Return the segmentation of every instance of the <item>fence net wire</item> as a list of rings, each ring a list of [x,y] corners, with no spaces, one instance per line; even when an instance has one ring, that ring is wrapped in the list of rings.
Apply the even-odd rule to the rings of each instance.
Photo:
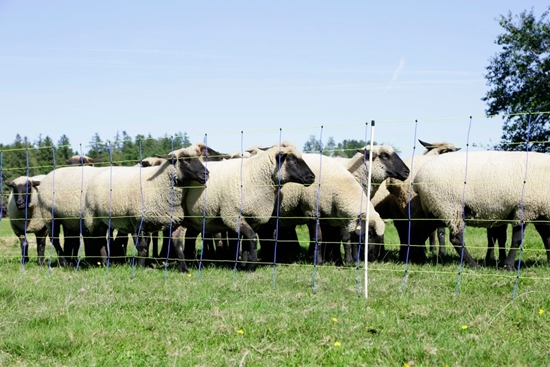
[[[361,169],[353,180],[336,179],[331,165],[338,155],[352,156],[344,147],[326,148],[323,138],[336,132],[368,142],[374,132],[370,123],[288,129],[263,129],[189,137],[192,143],[201,143],[204,148],[197,156],[172,154],[183,150],[170,139],[170,151],[155,152],[164,156],[163,160],[145,155],[147,140],[137,140],[137,157],[129,158],[117,153],[126,142],[106,142],[103,147],[108,159],[88,164],[83,158],[71,165],[59,156],[60,146],[27,146],[0,150],[0,228],[1,258],[7,261],[19,261],[23,272],[29,261],[38,261],[49,273],[52,267],[104,266],[106,275],[112,265],[128,266],[134,279],[137,267],[148,266],[164,271],[165,280],[173,267],[181,272],[196,269],[200,277],[205,266],[226,267],[237,281],[239,271],[255,270],[257,266],[271,266],[271,283],[276,288],[277,266],[312,267],[312,291],[317,292],[316,280],[319,266],[341,266],[356,274],[357,294],[367,293],[367,273],[390,271],[403,278],[403,292],[407,289],[412,264],[421,256],[423,266],[413,268],[416,273],[456,273],[455,292],[459,290],[464,268],[472,267],[469,256],[479,265],[494,268],[494,272],[482,275],[515,279],[513,293],[515,297],[523,268],[547,266],[550,241],[549,200],[543,200],[550,186],[550,174],[534,174],[532,166],[543,153],[532,152],[532,145],[545,146],[548,142],[517,141],[522,158],[521,166],[511,160],[508,168],[521,177],[520,184],[514,186],[503,176],[475,176],[478,156],[472,153],[494,150],[500,142],[485,139],[483,127],[488,117],[466,118],[426,121],[377,121],[377,139],[382,143],[396,141],[392,134],[399,134],[401,141],[410,141],[410,148],[398,147],[398,154],[410,170],[409,179],[402,181],[392,178],[369,185],[368,178],[382,158],[357,151],[360,167],[368,167],[372,158],[372,170]],[[457,131],[444,140],[460,148],[463,167],[450,167],[434,182],[416,182],[414,177],[428,160],[422,153],[426,148],[418,141],[425,136],[437,136],[433,129]],[[414,189],[420,184],[427,187],[425,191],[454,187],[460,195],[444,197],[460,207],[450,218],[428,211]],[[298,158],[303,152],[313,164],[307,165],[315,174],[315,182],[307,186],[297,182],[285,183],[289,161],[283,153],[286,140],[295,144]],[[374,192],[385,190],[400,205],[401,215],[392,215],[371,195],[373,208],[367,198],[370,188]],[[206,184],[181,177],[181,167],[194,166],[207,177]],[[484,196],[498,208],[474,212],[471,201],[474,195]],[[234,152],[220,153],[215,144],[221,139],[232,139],[240,147]],[[315,150],[306,152],[299,146],[307,135],[321,142]],[[266,138],[278,148],[276,154],[258,150],[257,142]],[[292,196],[289,186],[298,187],[293,210],[283,210],[284,200]],[[377,236],[376,220],[385,224],[384,236]],[[376,265],[391,261],[399,266],[390,269]],[[423,235],[427,228],[438,228],[438,234]],[[337,163],[347,169],[352,157]],[[369,223],[363,223],[368,209],[372,210]],[[86,148],[79,144],[78,152],[84,158]],[[455,223],[454,242],[450,244],[451,230]],[[457,178],[447,173],[456,170],[462,173]],[[512,247],[518,252],[510,261]],[[507,190],[508,198],[497,194]],[[371,264],[363,262],[367,255]],[[452,264],[454,268],[437,266]]]

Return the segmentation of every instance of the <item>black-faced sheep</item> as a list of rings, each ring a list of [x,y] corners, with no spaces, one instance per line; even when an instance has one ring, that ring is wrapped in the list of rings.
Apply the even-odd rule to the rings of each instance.
[[[526,224],[533,223],[541,237],[547,252],[547,259],[550,265],[550,201],[547,196],[550,179],[550,156],[540,153],[530,152],[483,151],[479,152],[444,154],[423,165],[414,179],[414,189],[417,193],[423,212],[415,215],[419,220],[413,221],[412,232],[413,239],[412,244],[421,244],[434,227],[441,223],[449,228],[451,242],[466,263],[473,267],[479,266],[464,246],[463,230],[465,225],[489,228],[511,224],[513,236],[510,251],[504,262],[504,269],[513,270],[517,250],[522,241],[523,229]],[[411,248],[411,260],[425,256],[423,252]],[[440,221],[422,220],[424,218],[434,218]]]
[[[28,262],[28,245],[27,234],[34,233],[36,237],[38,258],[39,265],[44,265],[45,260],[44,256],[46,240],[48,233],[48,229],[43,223],[38,205],[38,198],[39,194],[38,187],[45,175],[41,175],[32,177],[22,176],[10,181],[5,182],[11,189],[8,201],[8,212],[12,229],[20,242],[23,263]],[[56,247],[58,257],[62,259],[62,251],[60,247]]]
[[[138,263],[143,266],[148,256],[148,244],[145,235],[168,228],[176,229],[183,221],[184,213],[182,204],[191,180],[203,185],[208,179],[209,171],[202,163],[199,157],[207,154],[208,149],[204,143],[198,143],[187,148],[183,148],[166,155],[158,155],[166,160],[159,166],[147,167],[109,167],[101,170],[91,177],[85,197],[85,212],[84,216],[86,227],[92,232],[101,232],[106,233],[107,228],[113,228],[125,233],[139,234],[135,243],[138,250]],[[183,260],[180,264],[180,271],[186,271],[186,266]]]
[[[372,242],[378,242],[383,235],[385,227],[384,223],[373,208],[362,187],[351,173],[341,164],[332,158],[316,154],[303,154],[303,159],[314,172],[316,179],[315,183],[309,187],[293,184],[282,186],[279,207],[274,213],[279,219],[280,233],[284,233],[286,227],[294,229],[298,224],[307,224],[310,236],[310,247],[315,248],[316,244],[325,240],[325,233],[335,231],[344,245],[346,261],[352,262],[351,240],[359,224],[365,221],[365,216],[368,206],[370,206],[369,228],[373,228],[376,235]],[[324,262],[323,249],[319,249],[314,260],[320,264]],[[317,224],[317,217],[326,229],[321,230]],[[272,252],[270,247],[262,249],[262,253]]]
[[[285,142],[281,144],[277,144],[260,154],[244,159],[231,159],[219,162],[211,162],[207,165],[210,172],[210,179],[206,186],[195,186],[189,190],[186,199],[186,225],[195,227],[197,231],[202,231],[203,223],[208,233],[215,233],[229,230],[240,234],[244,237],[241,259],[246,270],[255,270],[257,259],[257,237],[255,229],[269,220],[275,207],[279,187],[293,182],[303,185],[311,185],[314,181],[315,177],[312,171],[304,161],[301,153],[293,144]]]

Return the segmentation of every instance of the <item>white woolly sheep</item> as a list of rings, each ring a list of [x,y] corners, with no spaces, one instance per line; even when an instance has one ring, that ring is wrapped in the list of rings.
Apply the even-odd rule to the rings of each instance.
[[[218,162],[211,162],[207,165],[210,172],[210,177],[206,187],[200,186],[195,186],[189,190],[186,199],[186,225],[201,231],[204,223],[207,233],[215,233],[229,230],[244,235],[241,260],[244,264],[244,268],[248,270],[255,270],[257,259],[257,237],[255,229],[269,220],[276,204],[278,188],[293,182],[305,185],[311,185],[315,178],[311,170],[303,160],[301,152],[291,143],[285,142],[280,145],[276,144],[265,152],[246,159],[231,159]]]
[[[34,177],[21,176],[13,180],[9,180],[5,182],[7,186],[11,187],[11,191],[8,200],[8,213],[12,229],[20,242],[22,257],[22,262],[25,263],[29,261],[28,254],[28,246],[27,233],[35,233],[37,245],[38,261],[38,265],[44,265],[45,260],[44,256],[46,239],[49,230],[44,226],[38,206],[38,187],[45,175],[32,176]],[[62,249],[56,247],[57,254],[60,258],[62,254]]]
[[[174,229],[182,223],[184,214],[182,204],[190,182],[195,181],[202,185],[208,180],[208,169],[201,163],[199,156],[207,154],[208,149],[204,143],[198,143],[187,148],[183,148],[166,155],[158,155],[167,160],[159,166],[147,167],[111,167],[101,170],[91,177],[85,197],[85,225],[91,232],[104,231],[109,227],[117,229],[124,233],[134,233],[140,235],[135,243],[138,250],[138,263],[144,267],[148,252],[148,244],[144,235],[168,228],[172,225]],[[180,264],[180,271],[188,270],[183,260]]]
[[[423,213],[414,218],[436,218],[449,228],[451,242],[459,254],[463,256],[465,262],[473,267],[479,266],[463,245],[463,230],[465,225],[488,228],[502,226],[507,223],[511,224],[513,233],[512,244],[508,255],[504,261],[504,269],[513,270],[517,250],[522,240],[524,225],[533,222],[542,239],[547,252],[547,260],[550,265],[550,201],[548,185],[550,181],[550,156],[541,153],[531,152],[481,151],[482,152],[458,153],[441,155],[422,166],[414,179],[414,189],[418,194]],[[437,223],[425,220],[413,221],[413,244],[421,243]],[[423,252],[412,255],[421,257]]]
[[[371,242],[379,242],[383,237],[385,225],[366,196],[362,187],[355,178],[342,164],[328,157],[317,154],[303,154],[303,158],[315,175],[316,179],[314,184],[308,187],[292,184],[282,186],[278,214],[281,227],[294,227],[300,224],[307,224],[310,232],[310,247],[315,248],[315,243],[324,240],[331,231],[337,232],[344,244],[346,262],[353,262],[351,248],[351,236],[356,232],[359,222],[364,222],[367,206],[370,206],[369,228],[372,228],[376,236]],[[324,262],[322,250],[317,252],[314,261],[320,264]],[[325,228],[321,230],[317,224],[317,215]]]
[[[409,218],[409,209],[413,216],[415,210],[422,210],[414,205],[416,196],[414,192],[410,193],[410,182],[423,164],[439,155],[460,150],[452,144],[447,142],[428,143],[418,140],[426,149],[423,155],[411,157],[405,160],[405,163],[412,171],[409,176],[402,183],[393,178],[383,181],[378,190],[371,200],[376,210],[383,219],[394,219],[393,223],[397,230],[401,244],[409,243],[408,234],[408,222],[404,220]],[[400,260],[406,261],[406,253],[400,253]]]

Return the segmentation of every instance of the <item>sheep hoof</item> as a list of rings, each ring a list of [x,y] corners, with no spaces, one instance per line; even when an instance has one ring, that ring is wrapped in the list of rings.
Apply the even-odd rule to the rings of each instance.
[[[507,271],[513,271],[515,270],[515,266],[512,264],[513,265],[507,264],[505,262],[503,269]]]

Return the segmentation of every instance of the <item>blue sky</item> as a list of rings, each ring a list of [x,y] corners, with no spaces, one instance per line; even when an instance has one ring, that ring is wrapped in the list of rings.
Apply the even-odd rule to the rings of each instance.
[[[270,145],[282,139],[291,141],[301,148],[311,134],[326,142],[330,136],[337,140],[370,138],[371,131],[366,122],[375,120],[374,141],[395,145],[405,156],[412,154],[416,137],[428,141],[447,140],[464,147],[466,143],[493,144],[500,139],[502,119],[484,117],[485,105],[481,100],[487,90],[484,74],[490,58],[500,50],[494,42],[501,29],[496,19],[501,14],[516,13],[532,8],[538,16],[547,8],[548,2],[519,0],[382,2],[366,1],[175,1],[171,2],[131,1],[0,1],[0,143],[12,143],[17,133],[34,141],[48,134],[56,143],[62,134],[69,136],[73,149],[85,151],[95,132],[104,140],[112,140],[118,132],[126,131],[132,137],[141,134],[156,137],[186,132],[192,141],[205,141],[219,151],[232,152],[255,145]]]

